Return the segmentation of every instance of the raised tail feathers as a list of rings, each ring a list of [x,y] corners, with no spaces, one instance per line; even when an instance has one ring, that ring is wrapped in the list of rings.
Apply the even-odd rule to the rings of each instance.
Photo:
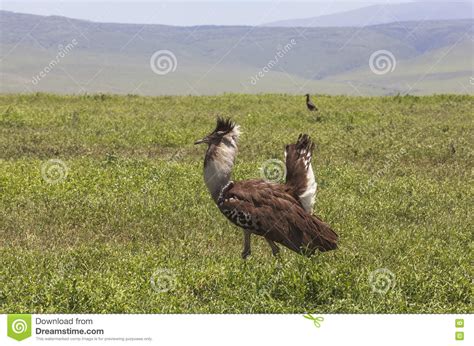
[[[312,154],[314,148],[314,144],[311,139],[307,134],[300,134],[296,143],[292,144],[286,146],[285,154],[286,158],[286,183],[291,189],[296,198],[298,199],[304,209],[311,214],[314,203],[317,186],[311,164]]]

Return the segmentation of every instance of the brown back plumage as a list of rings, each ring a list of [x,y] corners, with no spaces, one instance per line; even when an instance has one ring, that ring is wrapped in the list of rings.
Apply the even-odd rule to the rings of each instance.
[[[311,215],[304,210],[296,198],[292,195],[288,186],[259,180],[250,180],[239,182],[231,182],[222,192],[218,201],[218,207],[229,220],[241,227],[275,242],[279,243],[296,252],[310,256],[317,250],[322,251],[333,250],[337,248],[338,235],[325,223],[320,219]]]

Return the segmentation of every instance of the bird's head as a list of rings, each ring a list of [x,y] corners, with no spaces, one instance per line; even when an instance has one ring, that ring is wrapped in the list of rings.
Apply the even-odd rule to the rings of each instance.
[[[216,126],[214,130],[210,134],[199,140],[198,140],[193,144],[200,144],[205,143],[209,145],[209,146],[214,145],[218,146],[221,144],[227,144],[225,145],[236,147],[237,143],[240,133],[240,127],[234,123],[231,119],[225,119],[218,116]]]
[[[311,96],[309,94],[305,94],[305,97],[309,98],[307,97]]]

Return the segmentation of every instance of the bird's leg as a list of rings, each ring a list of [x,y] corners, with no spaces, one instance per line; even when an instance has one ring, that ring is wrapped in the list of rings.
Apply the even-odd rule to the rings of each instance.
[[[243,259],[246,259],[251,253],[251,248],[250,237],[251,233],[249,231],[245,230],[244,231],[244,245],[243,250],[241,255]]]
[[[267,238],[265,238],[269,245],[270,245],[272,252],[273,256],[277,256],[280,250],[276,244],[271,240]]]

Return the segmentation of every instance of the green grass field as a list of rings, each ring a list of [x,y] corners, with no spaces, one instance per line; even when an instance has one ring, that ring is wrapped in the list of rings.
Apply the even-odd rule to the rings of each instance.
[[[381,97],[370,98],[323,96],[314,98],[321,111],[318,116],[306,112],[303,97],[283,95],[230,95],[202,97],[69,96],[39,95],[0,95],[0,313],[20,312],[43,313],[305,313],[472,313],[471,291],[473,174],[474,96]],[[234,174],[235,180],[259,177],[262,165],[269,159],[283,159],[284,145],[295,140],[301,131],[310,134],[317,144],[313,164],[319,187],[315,209],[340,235],[339,250],[306,258],[284,249],[276,259],[262,238],[253,237],[253,255],[246,261],[241,260],[242,232],[220,214],[206,191],[202,177],[203,148],[191,144],[214,128],[216,114],[232,117],[242,128],[240,151]],[[48,171],[50,159],[61,159],[58,172]]]

